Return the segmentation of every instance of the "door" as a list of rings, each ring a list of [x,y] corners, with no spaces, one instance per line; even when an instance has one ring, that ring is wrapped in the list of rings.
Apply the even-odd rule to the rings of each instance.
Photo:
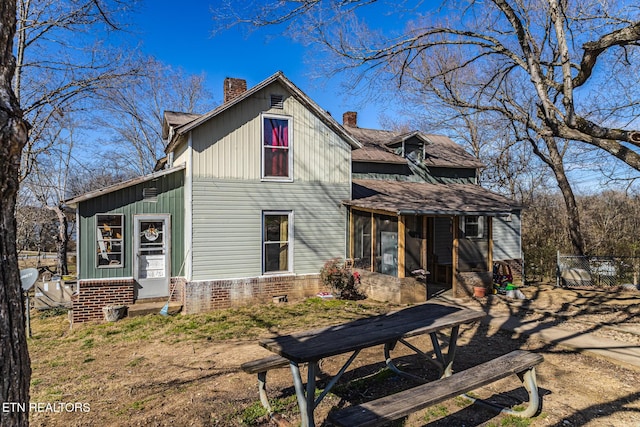
[[[170,269],[170,214],[159,214],[157,215],[135,215],[134,220],[134,278],[137,283],[135,296],[137,299],[148,298],[166,297],[169,295]]]

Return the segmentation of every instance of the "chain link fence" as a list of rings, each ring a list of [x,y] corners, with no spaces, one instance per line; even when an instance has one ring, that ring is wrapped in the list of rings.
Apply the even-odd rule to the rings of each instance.
[[[621,286],[628,288],[638,289],[638,282],[640,274],[640,257],[598,256],[585,256],[565,255],[557,254],[557,273],[556,282],[557,286],[567,287],[594,288],[604,289]]]

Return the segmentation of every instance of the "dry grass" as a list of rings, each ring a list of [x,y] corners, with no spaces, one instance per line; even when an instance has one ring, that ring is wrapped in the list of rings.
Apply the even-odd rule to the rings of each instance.
[[[250,343],[251,351],[261,351],[255,344],[256,337],[343,322],[388,311],[390,306],[314,298],[297,304],[265,305],[224,310],[206,314],[169,316],[151,315],[124,319],[114,323],[89,323],[77,325],[70,329],[66,314],[50,315],[46,312],[34,312],[32,316],[33,337],[28,341],[32,365],[31,402],[85,402],[91,404],[91,414],[32,414],[33,424],[62,425],[72,423],[99,425],[105,422],[110,425],[117,416],[133,413],[139,414],[148,411],[150,406],[163,406],[162,400],[170,395],[182,400],[194,390],[190,388],[205,380],[198,375],[212,368],[214,357],[227,341],[231,346],[242,340]],[[240,364],[235,355],[230,357],[229,363],[236,367]],[[230,371],[226,366],[221,372]],[[172,383],[181,384],[175,388]]]
[[[35,426],[115,426],[148,425],[207,426],[270,425],[258,403],[256,376],[243,373],[238,367],[244,362],[271,354],[257,345],[256,338],[339,323],[388,311],[394,307],[365,301],[349,302],[312,299],[296,304],[267,304],[197,315],[166,317],[155,315],[126,319],[113,323],[75,325],[72,331],[65,315],[42,317],[39,312],[33,315],[33,338],[29,340],[33,371],[31,392],[32,402],[82,402],[90,405],[90,412],[58,413],[31,413],[31,424]],[[462,406],[455,399],[413,415],[399,425],[448,427],[452,425],[483,426],[540,426],[577,425],[592,427],[603,425],[637,425],[640,411],[640,372],[571,352],[559,347],[479,324],[461,327],[455,369],[463,369],[520,347],[539,352],[546,358],[537,371],[543,398],[543,413],[532,420],[514,420],[472,407]],[[408,386],[382,372],[380,348],[370,348],[360,354],[339,384],[318,408],[317,421],[323,420],[331,409],[371,398],[376,393],[387,394],[397,388]],[[295,425],[299,419],[289,369],[269,372],[269,394],[281,415]],[[512,378],[477,390],[478,398],[497,397],[510,405],[521,401],[523,389]],[[322,371],[337,372],[346,356],[323,359]],[[537,296],[546,311],[563,302],[546,301],[543,294]],[[400,349],[397,356],[402,360],[407,354]]]

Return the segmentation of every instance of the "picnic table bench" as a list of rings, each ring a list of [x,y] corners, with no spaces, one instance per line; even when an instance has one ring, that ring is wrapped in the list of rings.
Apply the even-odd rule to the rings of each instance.
[[[452,368],[460,325],[475,322],[486,315],[476,310],[435,303],[425,303],[387,314],[361,319],[343,324],[260,340],[259,344],[276,355],[243,364],[242,368],[245,372],[258,374],[261,403],[271,412],[265,391],[266,371],[290,365],[303,427],[315,426],[314,410],[351,364],[361,350],[379,345],[384,345],[384,361],[389,368],[398,374],[425,383],[424,379],[402,371],[396,367],[390,353],[400,342],[439,368],[441,380],[420,385],[430,390],[422,389],[398,396],[394,395],[372,402],[380,413],[362,405],[332,414],[332,421],[345,426],[357,425],[353,417],[363,412],[369,415],[363,425],[378,425],[436,403],[428,396],[434,396],[439,401],[463,393],[514,373],[522,376],[522,380],[530,394],[530,407],[540,405],[533,367],[540,356],[530,357],[531,353],[511,354],[463,372],[452,375]],[[323,358],[352,353],[337,373],[330,379],[319,396],[315,397],[316,379],[319,363]],[[430,335],[433,352],[433,357],[406,339],[426,334]],[[450,330],[446,354],[442,349],[439,336],[443,330]],[[399,411],[391,408],[415,393],[423,397],[410,399]],[[307,383],[303,384],[300,368],[301,364],[307,364]],[[532,409],[528,409],[523,414],[528,417]],[[508,359],[508,364],[501,363]],[[374,417],[379,421],[371,421]]]
[[[522,417],[530,417],[535,415],[539,409],[540,403],[535,376],[534,367],[544,359],[541,355],[521,350],[517,350],[508,354],[460,372],[372,401],[358,405],[352,406],[330,414],[329,419],[332,423],[346,427],[370,427],[382,425],[406,416],[410,414],[453,397],[463,394],[513,374],[518,375],[529,394],[529,405],[524,411],[515,411],[508,408],[497,408],[502,412]]]

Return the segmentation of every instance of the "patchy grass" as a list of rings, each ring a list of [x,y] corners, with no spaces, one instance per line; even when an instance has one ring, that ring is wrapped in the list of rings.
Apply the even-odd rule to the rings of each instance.
[[[429,422],[433,419],[441,418],[449,414],[449,411],[446,406],[442,405],[435,405],[435,406],[428,408],[425,413],[423,417],[424,422]]]
[[[52,417],[36,414],[32,425],[63,425],[67,423],[87,425],[109,425],[121,415],[145,417],[150,413],[163,411],[169,398],[184,405],[210,407],[210,401],[197,401],[203,390],[215,383],[215,377],[227,375],[225,370],[216,370],[217,358],[211,357],[221,345],[232,346],[238,341],[251,342],[260,337],[344,322],[389,311],[391,307],[380,304],[314,298],[295,304],[268,304],[237,308],[196,315],[161,316],[156,314],[124,319],[117,322],[76,324],[70,329],[67,313],[59,310],[36,313],[32,316],[32,337],[28,341],[32,364],[31,399],[35,402],[91,402],[92,409],[90,414],[56,415]],[[264,415],[256,408],[243,406],[233,407],[233,421],[228,420],[229,414],[222,417],[235,426],[241,418],[246,425]],[[273,408],[295,407],[296,403],[294,396],[273,400]],[[238,361],[232,356],[229,362],[237,369]],[[213,396],[217,396],[215,389],[206,391]],[[217,419],[213,412],[207,422]],[[141,422],[155,424],[154,419]],[[253,397],[252,392],[242,392]]]

